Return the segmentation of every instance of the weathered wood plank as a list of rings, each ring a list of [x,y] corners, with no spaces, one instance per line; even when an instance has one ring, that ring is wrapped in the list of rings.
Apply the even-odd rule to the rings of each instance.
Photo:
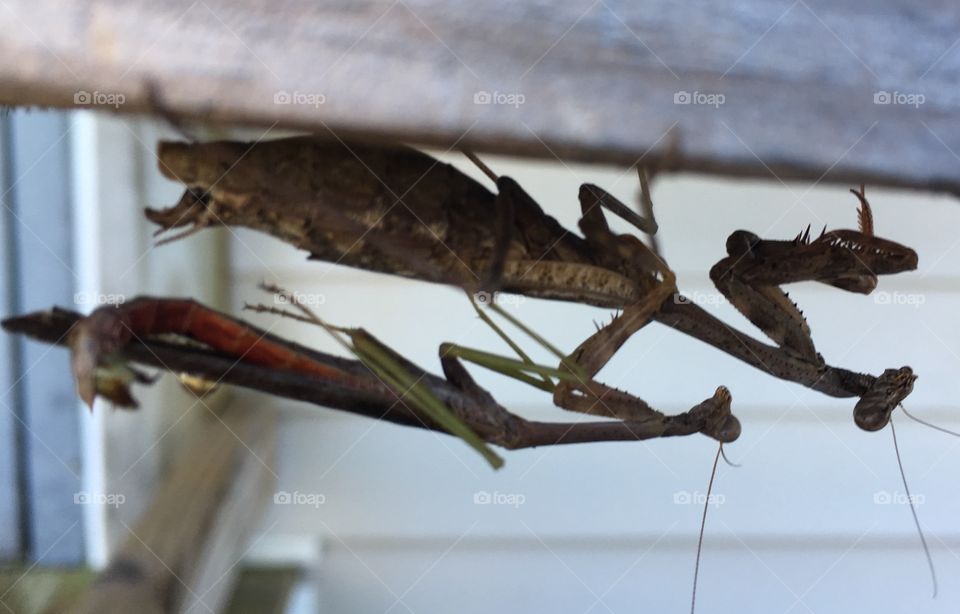
[[[241,570],[236,584],[236,588],[225,611],[228,614],[281,614],[286,611],[290,595],[297,583],[304,574],[304,570],[294,567],[261,568],[246,568]]]
[[[13,566],[0,569],[0,594],[4,595],[0,601],[0,611],[21,614],[61,614],[76,601],[93,577],[93,573],[86,569],[60,569],[37,566]]]
[[[364,0],[318,3],[311,0],[174,0],[162,3],[110,0],[11,0],[0,14],[5,62],[0,69],[0,102],[73,106],[75,94],[102,109],[129,112],[155,110],[158,99],[170,114],[210,121],[301,128],[347,136],[405,140],[515,154],[631,164],[641,158],[677,169],[771,178],[871,183],[960,192],[957,154],[960,150],[960,46],[955,45],[960,16],[947,2],[890,0],[865,6],[852,0],[759,0],[734,6],[693,1],[570,0],[558,3],[449,0]]]
[[[238,563],[246,548],[252,524],[269,498],[264,496],[265,482],[270,482],[274,474],[262,463],[270,460],[275,438],[274,416],[268,413],[232,408],[198,434],[195,446],[180,459],[176,467],[160,486],[150,507],[139,522],[131,528],[129,537],[72,612],[79,614],[107,612],[139,612],[143,614],[180,612],[198,602],[199,607],[190,611],[212,612],[221,610]],[[232,540],[224,540],[225,531],[232,534]]]
[[[271,467],[276,453],[276,413],[268,417],[260,417],[258,429],[252,436],[252,447],[243,454],[242,464],[238,469],[230,491],[220,507],[217,516],[211,524],[204,548],[198,559],[192,562],[192,590],[185,592],[180,610],[184,614],[207,611],[220,612],[226,610],[242,568],[241,560],[247,553],[256,530],[260,524],[267,502],[271,502],[276,489],[276,475]],[[261,405],[250,408],[252,412],[265,413],[265,408]]]

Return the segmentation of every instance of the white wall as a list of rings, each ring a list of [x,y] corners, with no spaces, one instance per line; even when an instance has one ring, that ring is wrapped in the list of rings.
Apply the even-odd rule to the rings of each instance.
[[[76,304],[67,306],[86,314],[108,301],[128,300],[140,294],[191,297],[216,305],[222,293],[223,266],[221,230],[210,233],[203,241],[174,243],[157,248],[152,225],[143,217],[143,207],[169,206],[178,199],[183,189],[159,175],[155,150],[157,139],[175,137],[171,130],[154,122],[78,111],[71,117],[72,155],[77,281]],[[151,502],[156,485],[166,468],[189,442],[199,421],[210,418],[209,407],[214,401],[197,402],[184,394],[174,378],[166,376],[153,386],[135,386],[134,393],[141,405],[140,412],[117,410],[101,398],[92,412],[76,400],[83,434],[83,486],[87,493],[122,496],[122,505],[84,504],[84,533],[88,562],[96,568],[106,564],[109,552],[131,536],[131,527]]]
[[[687,611],[701,507],[674,501],[705,489],[716,444],[703,436],[645,443],[607,443],[507,453],[505,469],[494,473],[467,447],[453,439],[292,403],[278,403],[259,396],[265,407],[283,406],[285,412],[278,470],[283,490],[324,495],[321,507],[272,505],[262,544],[322,539],[324,557],[318,571],[324,612],[520,612]],[[723,501],[708,516],[698,611],[955,611],[960,603],[960,540],[956,520],[960,506],[954,471],[960,461],[960,441],[896,417],[904,463],[940,576],[940,596],[933,602],[925,562],[907,506],[875,503],[875,497],[903,495],[889,430],[866,434],[851,423],[852,400],[832,399],[769,377],[656,323],[635,336],[600,376],[603,381],[628,388],[665,412],[682,412],[723,384],[731,388],[744,435],[726,450],[741,468],[720,467],[714,491]],[[917,248],[920,271],[882,279],[878,292],[892,304],[810,284],[790,290],[808,317],[818,347],[830,363],[872,372],[909,363],[920,376],[907,408],[944,426],[957,429],[960,355],[960,249],[960,206],[946,198],[869,190],[878,233]],[[255,286],[265,278],[297,291],[323,294],[322,316],[338,324],[364,327],[423,366],[439,372],[436,348],[444,340],[506,352],[477,319],[459,291],[306,261],[304,254],[267,237],[240,230],[232,238],[234,308],[264,299]],[[790,238],[807,226],[855,227],[856,199],[841,187],[732,182],[684,177],[659,180],[654,191],[663,249],[686,294],[697,293],[722,320],[756,333],[731,306],[719,303],[707,276],[731,231],[746,227],[767,238]],[[630,170],[487,159],[496,172],[513,176],[567,227],[576,228],[578,184],[589,180],[635,203],[636,177]],[[509,308],[562,348],[571,349],[609,315],[599,309],[527,299]],[[553,407],[546,395],[471,367],[478,380],[511,410],[540,419],[575,420],[576,416]],[[324,350],[338,351],[322,332],[302,324],[248,315],[247,319]],[[478,490],[523,496],[520,507],[473,504]],[[460,155],[446,157],[479,177]],[[895,304],[905,295],[923,304]]]

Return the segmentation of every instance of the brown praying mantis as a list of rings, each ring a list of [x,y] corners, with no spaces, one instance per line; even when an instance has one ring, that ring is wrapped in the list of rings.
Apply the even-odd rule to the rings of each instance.
[[[167,143],[160,146],[161,171],[188,187],[177,206],[147,213],[164,230],[189,225],[186,234],[214,224],[241,225],[264,231],[309,251],[312,258],[461,287],[469,292],[509,292],[620,309],[621,313],[567,356],[562,354],[558,369],[535,365],[513,344],[521,359],[512,359],[446,344],[440,347],[445,379],[427,379],[426,392],[480,434],[480,439],[509,447],[614,439],[637,439],[702,432],[724,443],[735,440],[740,431],[725,387],[683,415],[667,417],[636,396],[600,384],[593,378],[630,336],[654,319],[716,347],[772,375],[797,382],[836,397],[859,397],[854,413],[856,424],[869,431],[883,428],[916,379],[909,367],[888,370],[876,377],[829,366],[817,352],[803,315],[778,286],[799,281],[815,281],[866,295],[876,287],[878,276],[916,269],[918,256],[912,249],[874,235],[872,216],[863,188],[853,191],[861,203],[859,230],[833,230],[811,239],[809,230],[790,240],[770,241],[743,230],[728,237],[727,255],[712,268],[710,277],[728,300],[777,345],[771,346],[731,328],[678,294],[674,272],[636,236],[612,233],[602,210],[616,213],[646,233],[657,230],[652,216],[641,217],[599,187],[586,184],[580,190],[582,238],[559,226],[514,180],[488,173],[498,186],[496,195],[452,167],[412,149],[326,142],[306,136],[254,144],[223,142],[200,144]],[[558,407],[618,420],[560,430],[518,422],[472,381],[457,358],[472,361],[551,392]],[[164,331],[200,335],[202,329],[223,331],[225,320],[197,306],[146,299],[99,319],[125,323],[141,335]],[[393,377],[391,390],[412,386],[425,373],[373,339],[367,350],[387,355],[377,372],[380,387]],[[409,417],[462,436],[476,448],[478,444],[426,410],[422,394]],[[304,361],[279,351],[260,367],[287,369]],[[103,348],[93,348],[85,356],[95,364]],[[373,338],[351,336],[355,348]],[[137,326],[139,309],[152,315]],[[74,371],[89,382],[90,372],[79,370]]]
[[[826,230],[816,239],[807,232],[787,241],[764,240],[746,231],[737,231],[727,240],[727,255],[710,272],[719,290],[777,345],[768,345],[732,328],[678,294],[674,274],[637,236],[612,233],[602,210],[610,210],[646,232],[657,229],[652,216],[645,219],[596,185],[584,184],[579,191],[582,237],[563,228],[512,179],[487,173],[497,182],[496,195],[452,166],[410,148],[365,145],[305,137],[260,142],[160,143],[160,171],[187,186],[178,204],[166,210],[147,210],[147,216],[164,230],[187,226],[188,230],[167,241],[212,225],[244,226],[267,233],[309,252],[310,258],[464,288],[468,291],[498,291],[619,309],[623,312],[577,347],[560,365],[592,378],[631,335],[651,321],[661,322],[711,345],[767,373],[837,397],[860,397],[854,412],[856,423],[867,430],[882,429],[899,403],[911,392],[915,377],[909,367],[889,369],[877,377],[828,365],[817,352],[803,315],[778,286],[799,281],[816,281],[849,291],[869,294],[876,286],[878,276],[916,269],[918,256],[912,249],[874,235],[871,210],[862,189],[854,192],[861,202],[859,230]],[[555,404],[568,409],[614,417],[655,410],[638,397],[588,381],[562,380],[554,389]]]
[[[292,294],[273,286],[263,286],[301,311],[300,315],[269,306],[255,309],[291,316],[323,327],[360,360],[353,361],[314,351],[188,299],[142,297],[114,306],[104,306],[85,317],[59,309],[9,318],[2,322],[4,329],[71,348],[71,366],[79,395],[90,407],[98,395],[121,407],[137,407],[129,385],[154,381],[129,363],[139,362],[217,382],[223,380],[259,390],[411,426],[445,431],[463,439],[497,469],[503,461],[484,444],[493,443],[508,449],[587,442],[637,440],[702,433],[724,441],[731,422],[739,426],[730,413],[730,396],[722,386],[713,397],[681,414],[669,417],[654,411],[636,413],[619,421],[560,423],[531,422],[509,412],[473,380],[455,354],[440,349],[443,378],[427,373],[362,329],[337,327],[326,323]],[[533,366],[544,377],[571,378],[569,372]],[[479,363],[504,368],[513,363],[473,358]]]
[[[561,361],[561,369],[577,376],[546,384],[558,407],[623,419],[636,413],[660,414],[639,397],[601,385],[592,379],[632,334],[654,319],[703,341],[765,372],[836,397],[859,397],[854,409],[854,422],[864,430],[877,431],[890,422],[891,414],[911,392],[916,378],[910,367],[892,368],[875,377],[831,366],[818,353],[803,314],[779,286],[800,281],[812,281],[867,295],[876,287],[879,276],[917,269],[918,255],[911,248],[874,235],[872,214],[863,188],[851,190],[860,202],[858,230],[825,230],[813,239],[808,230],[789,240],[767,240],[747,231],[735,231],[726,242],[727,255],[710,270],[711,279],[728,300],[776,345],[771,346],[730,327],[678,293],[675,277],[665,263],[634,235],[612,233],[602,210],[613,212],[647,233],[657,231],[652,215],[642,218],[600,187],[584,183],[579,192],[582,237],[566,230],[514,181],[481,167],[497,185],[496,195],[451,166],[413,149],[325,141],[309,136],[267,142],[162,143],[159,154],[161,172],[187,187],[177,206],[146,212],[164,230],[187,226],[188,230],[167,240],[172,240],[211,225],[238,225],[265,232],[310,252],[310,258],[482,291],[500,291],[615,308],[623,311]],[[731,414],[716,438],[728,442],[739,436],[739,424]],[[500,372],[523,379],[530,361],[518,361]],[[490,356],[455,347],[444,348],[465,358],[491,360]],[[641,182],[647,202],[650,196],[641,170]],[[932,574],[934,565],[923,542]]]

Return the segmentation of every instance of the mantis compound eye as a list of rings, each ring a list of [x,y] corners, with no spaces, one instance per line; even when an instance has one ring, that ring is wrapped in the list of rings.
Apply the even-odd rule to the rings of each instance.
[[[184,198],[190,197],[197,203],[205,206],[209,204],[211,199],[210,193],[202,188],[196,187],[188,187],[184,196]]]
[[[863,395],[854,408],[854,420],[859,428],[869,431],[876,431],[882,429],[889,421],[892,413],[902,400],[912,392],[914,383],[917,378],[910,367],[903,367],[899,369],[887,369],[876,380],[873,386]]]
[[[730,235],[726,242],[726,249],[729,256],[745,256],[754,250],[761,240],[759,236],[751,232],[744,230],[737,230]]]
[[[742,429],[739,421],[734,415],[728,415],[721,425],[712,435],[716,439],[722,443],[731,443],[739,438]]]

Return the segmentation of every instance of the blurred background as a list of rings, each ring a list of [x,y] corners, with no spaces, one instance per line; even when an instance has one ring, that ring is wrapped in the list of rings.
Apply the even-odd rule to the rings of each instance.
[[[238,553],[204,589],[190,585],[189,611],[366,612],[567,612],[688,611],[699,525],[716,442],[700,436],[661,441],[580,445],[504,453],[507,465],[496,473],[459,440],[236,389],[224,389],[198,401],[166,374],[156,386],[136,389],[142,409],[127,413],[100,402],[90,414],[74,396],[66,351],[3,335],[0,381],[0,554],[7,563],[0,600],[9,612],[60,611],[123,542],[138,538],[138,522],[156,500],[159,487],[228,404],[279,416],[276,444],[268,455],[243,445],[252,463],[272,483],[262,495],[263,512],[231,547]],[[833,399],[772,378],[659,324],[651,324],[629,341],[598,379],[629,390],[668,414],[684,411],[723,384],[731,389],[744,434],[725,451],[738,468],[720,464],[706,521],[697,605],[700,611],[824,612],[828,611],[955,612],[960,604],[957,468],[960,441],[895,415],[904,467],[940,581],[936,600],[898,469],[889,429],[869,434],[853,426],[851,400]],[[290,245],[241,229],[211,229],[157,248],[141,209],[176,203],[182,188],[160,177],[154,154],[158,138],[180,138],[170,129],[145,120],[108,118],[88,113],[17,112],[2,118],[3,246],[0,291],[4,316],[59,305],[84,312],[141,294],[193,297],[312,347],[342,354],[321,329],[242,311],[244,303],[270,302],[256,284],[273,281],[306,298],[331,323],[365,328],[427,370],[440,372],[437,347],[444,341],[506,353],[508,349],[479,320],[460,291],[311,261]],[[919,271],[883,279],[872,297],[805,283],[789,289],[808,319],[819,349],[829,363],[871,373],[909,363],[920,376],[908,407],[914,414],[947,428],[958,429],[960,268],[960,209],[950,198],[867,188],[879,234],[915,248],[920,255]],[[766,238],[791,238],[807,227],[855,228],[857,201],[838,186],[731,180],[685,175],[658,179],[652,187],[661,247],[685,294],[731,325],[760,336],[712,286],[706,272],[723,254],[727,234],[744,227]],[[576,228],[579,184],[593,182],[634,206],[639,186],[633,169],[483,156],[496,173],[512,176],[567,228]],[[602,309],[501,295],[499,304],[564,350],[571,350],[611,314]],[[470,371],[504,406],[530,419],[568,421],[579,418],[553,406],[548,395],[472,366]],[[485,183],[490,183],[458,152],[429,151]],[[271,582],[285,586],[283,602],[253,610],[258,593],[277,593]],[[230,133],[230,137],[277,138],[278,130]],[[549,364],[552,357],[530,346],[534,358]]]

